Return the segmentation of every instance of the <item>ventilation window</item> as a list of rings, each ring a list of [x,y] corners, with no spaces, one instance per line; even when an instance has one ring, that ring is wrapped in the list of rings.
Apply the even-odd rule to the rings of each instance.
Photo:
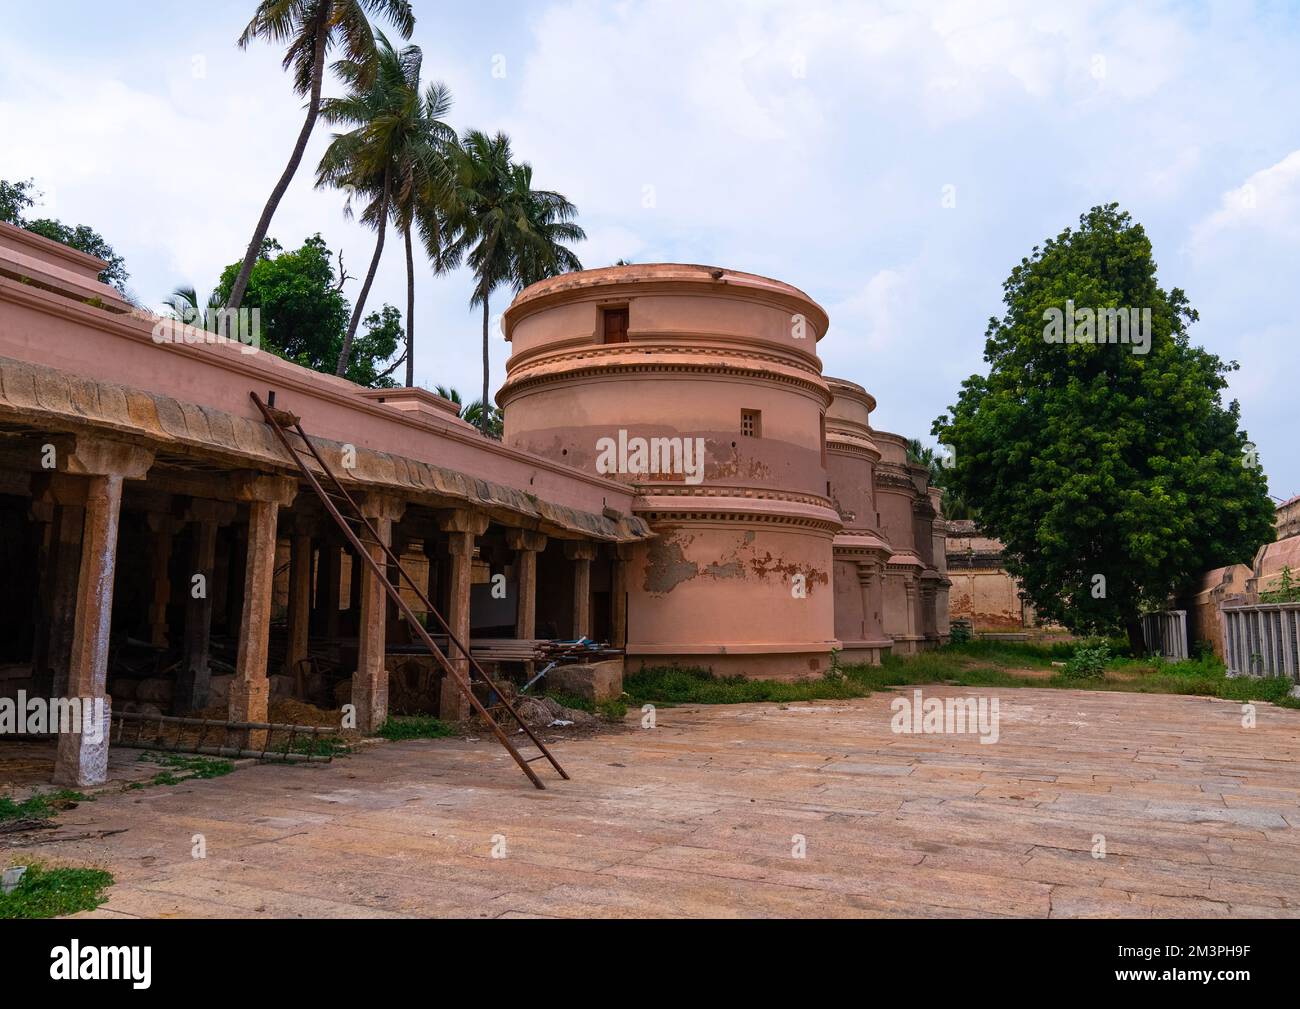
[[[607,344],[616,343],[628,343],[629,310],[627,306],[602,309],[603,342]]]
[[[741,415],[741,432],[743,436],[757,438],[761,438],[761,411],[753,410],[742,410]]]

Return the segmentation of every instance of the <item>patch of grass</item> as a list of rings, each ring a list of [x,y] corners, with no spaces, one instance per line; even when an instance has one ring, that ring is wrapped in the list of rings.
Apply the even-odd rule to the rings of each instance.
[[[1099,677],[1074,678],[1062,670],[1047,678],[1018,675],[995,664],[1001,657],[997,646],[1011,645],[1017,661],[1005,663],[1023,668],[1049,667],[1060,645],[1049,649],[1023,644],[994,642],[973,642],[991,647],[971,651],[968,646],[951,646],[906,657],[886,656],[881,666],[853,666],[845,670],[851,679],[879,689],[936,683],[983,687],[1041,687],[1208,696],[1237,701],[1267,701],[1284,707],[1300,708],[1300,699],[1288,696],[1293,682],[1286,678],[1228,678],[1223,663],[1212,655],[1176,662],[1155,659],[1111,658]]]
[[[971,686],[1007,686],[1044,685],[1048,680],[1016,676],[985,658],[974,659],[962,652],[939,649],[905,657],[885,655],[880,665],[854,665],[846,668],[846,674],[851,681],[870,689],[886,689],[899,686],[940,683]],[[1046,665],[1050,669],[1050,661],[1031,663],[1022,659],[1013,663],[1021,667]]]
[[[320,735],[316,736],[299,735],[294,738],[293,745],[288,748],[289,753],[317,756],[341,756],[351,752],[351,747],[337,737]],[[270,751],[284,753],[286,748],[282,745]]]
[[[106,901],[103,891],[114,882],[113,876],[106,871],[93,869],[46,868],[39,864],[31,864],[15,890],[9,894],[0,893],[0,919],[28,919],[49,918],[94,909]]]
[[[0,797],[0,821],[23,819],[47,819],[69,804],[94,800],[80,792],[68,788],[49,792],[35,794],[19,803],[8,797]]]
[[[741,676],[715,677],[707,670],[687,667],[657,666],[643,668],[625,678],[624,690],[634,702],[725,704],[769,701],[788,702],[828,699],[844,699],[866,696],[871,691],[853,675],[856,667],[844,667],[842,679],[811,679],[788,682],[747,679]]]
[[[886,655],[880,665],[851,665],[840,667],[836,678],[782,682],[729,677],[715,678],[704,668],[644,667],[625,678],[625,689],[632,705],[650,701],[658,704],[784,702],[862,697],[876,690],[940,683],[976,687],[1085,689],[1206,696],[1242,702],[1262,701],[1300,709],[1300,699],[1288,696],[1293,683],[1289,678],[1228,678],[1223,664],[1213,654],[1178,662],[1127,657],[1127,641],[1095,639],[1087,641],[1060,642],[1047,646],[1026,643],[982,640],[960,643],[906,657]],[[1053,661],[1092,666],[1104,646],[1112,655],[1099,672],[1087,678],[1072,677]],[[1039,670],[1051,675],[1030,675]]]
[[[377,731],[376,735],[391,741],[415,739],[431,739],[448,737],[454,735],[454,729],[449,725],[433,716],[390,716]]]
[[[612,699],[596,703],[596,712],[599,716],[608,721],[620,722],[625,718],[628,708],[626,703],[621,699]]]
[[[547,689],[545,696],[566,708],[592,713],[596,713],[596,705],[591,701],[577,694],[564,691]]]
[[[189,772],[188,778],[211,779],[229,774],[234,770],[234,765],[230,760],[194,755],[155,752],[141,754],[138,761],[158,764],[168,769],[155,776],[152,783],[159,785],[174,785],[187,778],[179,778],[172,774],[173,770]]]

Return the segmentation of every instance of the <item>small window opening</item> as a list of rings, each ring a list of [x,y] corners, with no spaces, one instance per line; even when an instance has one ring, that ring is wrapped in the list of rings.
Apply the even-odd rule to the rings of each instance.
[[[603,343],[628,343],[628,333],[629,311],[628,306],[606,308],[602,312],[603,334]]]

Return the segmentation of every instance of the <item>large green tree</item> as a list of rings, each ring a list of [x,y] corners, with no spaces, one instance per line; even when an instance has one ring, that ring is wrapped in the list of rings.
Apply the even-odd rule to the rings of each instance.
[[[299,166],[320,111],[327,51],[340,45],[348,62],[372,68],[375,56],[374,35],[367,14],[383,14],[395,24],[404,39],[409,38],[414,28],[414,17],[409,0],[261,0],[237,42],[244,49],[256,38],[287,46],[283,60],[284,69],[292,72],[295,92],[307,98],[307,114],[286,167],[270,194],[229,293],[229,308],[239,308],[275,212]]]
[[[989,320],[984,354],[989,371],[966,379],[950,415],[937,418],[932,432],[955,451],[947,482],[977,509],[982,527],[1005,544],[1004,561],[1040,614],[1080,632],[1126,628],[1138,644],[1137,616],[1206,568],[1250,560],[1257,547],[1274,536],[1265,478],[1239,425],[1239,405],[1222,401],[1227,374],[1238,366],[1189,343],[1188,327],[1198,318],[1182,290],[1160,288],[1150,242],[1141,226],[1113,204],[1094,208],[1015,266],[1004,285],[1005,315]],[[1130,343],[1062,342],[1059,322],[1067,309],[1150,309],[1150,327],[1144,338],[1130,332]],[[1086,316],[1077,313],[1081,338]]]
[[[42,195],[31,178],[13,183],[0,179],[0,220],[61,243],[105,261],[106,267],[99,275],[99,281],[110,285],[130,301],[130,295],[126,286],[129,275],[125,268],[124,260],[100,234],[87,225],[69,225],[52,218],[27,219],[25,212],[35,205]]]
[[[273,239],[264,240],[262,252],[250,273],[247,289],[250,302],[259,309],[262,347],[309,369],[333,373],[352,309],[341,290],[346,277],[336,275],[330,251],[320,235],[314,235],[296,250],[286,251]],[[389,375],[395,366],[387,363],[401,342],[401,312],[389,304],[365,317],[365,331],[357,336],[346,378],[365,386],[393,386]],[[227,305],[229,292],[243,264],[234,262],[224,270],[210,302]],[[173,307],[193,304],[191,292],[179,289],[173,296]]]

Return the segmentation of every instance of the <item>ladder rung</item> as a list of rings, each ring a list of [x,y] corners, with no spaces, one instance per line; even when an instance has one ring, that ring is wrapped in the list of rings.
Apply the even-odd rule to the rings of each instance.
[[[333,518],[350,539],[362,547],[361,557],[374,575],[378,576],[385,592],[411,620],[416,618],[401,596],[402,579],[414,586],[414,582],[388,546],[375,538],[376,533],[324,459],[320,457],[296,417],[268,406],[253,391],[250,396],[279,438],[281,444],[292,458],[310,487],[329,508]],[[457,685],[481,714],[497,738],[521,766],[535,786],[540,789],[546,787],[528,765],[541,759],[550,759],[562,778],[569,779],[546,748],[525,725],[524,729],[541,752],[525,759],[505,735],[493,714],[478,698],[470,682],[477,675],[497,694],[508,713],[514,714],[498,687],[478,666],[467,644],[455,642],[457,649],[468,662],[468,677],[456,677]],[[420,633],[427,648],[449,674],[455,672],[447,657],[428,633],[421,629]],[[317,463],[323,477],[338,489],[338,493],[328,491],[308,464],[308,454]],[[284,435],[290,431],[299,436],[306,449],[295,448]],[[395,584],[389,580],[387,570],[389,564],[397,569],[399,576]],[[372,547],[378,547],[386,554],[382,561],[369,554]],[[416,586],[416,592],[436,617],[437,612]],[[447,631],[445,621],[438,615],[439,624]],[[354,525],[366,530],[371,535],[365,536]]]

